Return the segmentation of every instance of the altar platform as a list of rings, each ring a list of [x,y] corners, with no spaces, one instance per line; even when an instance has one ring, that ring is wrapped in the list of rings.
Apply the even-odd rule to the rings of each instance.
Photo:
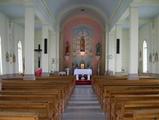
[[[91,80],[76,80],[75,84],[76,82],[76,85],[91,85]]]

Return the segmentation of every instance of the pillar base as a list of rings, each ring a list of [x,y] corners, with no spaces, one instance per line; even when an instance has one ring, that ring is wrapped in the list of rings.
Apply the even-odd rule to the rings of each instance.
[[[35,80],[35,75],[33,74],[24,74],[23,80]]]
[[[128,74],[128,80],[139,80],[139,78],[138,74]]]

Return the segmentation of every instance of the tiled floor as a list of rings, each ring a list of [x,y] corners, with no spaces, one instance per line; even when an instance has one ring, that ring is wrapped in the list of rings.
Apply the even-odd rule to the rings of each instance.
[[[78,85],[80,86],[76,86],[74,91],[69,101],[68,106],[67,106],[63,115],[63,119],[61,120],[105,120],[105,118],[104,114],[101,110],[99,102],[98,103],[97,98],[91,87],[91,85]]]

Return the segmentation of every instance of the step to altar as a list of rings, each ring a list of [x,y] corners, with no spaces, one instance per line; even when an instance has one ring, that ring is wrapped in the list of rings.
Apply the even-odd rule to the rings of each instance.
[[[91,80],[76,80],[76,85],[91,85]]]

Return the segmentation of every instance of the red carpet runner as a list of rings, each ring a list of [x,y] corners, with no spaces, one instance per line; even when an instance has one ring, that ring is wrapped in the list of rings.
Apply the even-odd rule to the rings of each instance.
[[[91,85],[91,80],[76,80],[76,85]]]

